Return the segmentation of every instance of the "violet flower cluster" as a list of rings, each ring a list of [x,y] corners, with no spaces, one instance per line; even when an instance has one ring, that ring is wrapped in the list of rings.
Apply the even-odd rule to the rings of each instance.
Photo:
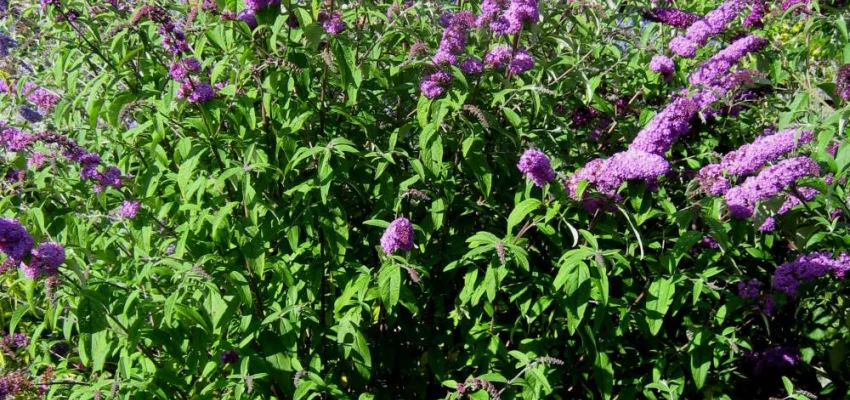
[[[690,58],[694,57],[698,48],[704,46],[710,37],[720,34],[726,29],[726,25],[733,20],[744,6],[746,4],[744,0],[728,0],[707,14],[701,19],[690,25],[684,35],[680,35],[669,43],[669,49],[679,56]]]
[[[507,35],[519,33],[522,29],[526,22],[533,23],[539,21],[539,9],[537,0],[483,0],[480,7],[480,13],[474,23],[479,27],[488,27],[490,31],[498,35]]]
[[[650,70],[657,73],[661,74],[665,80],[669,80],[673,75],[675,71],[675,64],[673,60],[666,56],[662,55],[655,55],[651,60],[649,66]]]
[[[343,32],[347,28],[347,24],[342,20],[342,16],[339,12],[334,12],[320,11],[318,15],[318,22],[322,24],[322,26],[326,33],[332,36],[338,35],[338,34]]]
[[[723,156],[719,164],[710,164],[700,170],[698,180],[703,190],[710,195],[724,195],[729,188],[728,178],[746,176],[756,172],[769,162],[774,161],[780,157],[793,151],[802,145],[811,142],[814,134],[810,131],[802,131],[792,128],[769,135],[759,137],[750,144],[746,144]]]
[[[128,219],[132,219],[136,217],[137,213],[140,208],[140,203],[137,201],[129,201],[125,200],[122,205],[119,211],[119,215],[123,218]]]
[[[101,158],[97,153],[89,152],[70,138],[48,131],[44,131],[34,134],[29,134],[12,127],[0,130],[0,145],[8,151],[17,152],[30,148],[33,144],[40,142],[46,144],[56,144],[65,158],[80,165],[80,177],[84,180],[94,180],[94,192],[101,192],[108,187],[119,188],[123,186],[123,182],[126,178],[116,166],[106,166],[101,169],[102,163]]]
[[[42,118],[42,114],[49,113],[60,100],[60,96],[44,88],[39,87],[31,82],[27,82],[23,87],[21,96],[29,103],[37,107],[38,112],[23,104],[22,107],[27,107],[27,111],[21,111],[22,117],[31,122],[36,122]],[[13,82],[8,82],[0,78],[0,91],[8,94],[13,97],[18,97],[17,85]],[[30,115],[26,117],[25,113]]]
[[[747,54],[760,50],[768,44],[767,40],[755,35],[747,35],[736,40],[724,49],[717,53],[708,60],[702,64],[689,76],[688,81],[695,86],[715,84],[730,72],[731,67]]]
[[[661,23],[678,28],[687,28],[700,19],[701,16],[675,8],[655,7],[643,14],[645,18],[652,21]]]
[[[382,236],[380,242],[382,249],[385,254],[390,255],[400,250],[406,252],[412,250],[413,246],[414,234],[413,226],[407,218],[399,217],[390,223],[390,224]]]
[[[171,64],[169,72],[170,77],[176,81],[180,82],[176,95],[177,98],[186,100],[190,103],[205,103],[216,97],[216,90],[208,83],[201,80],[191,75],[201,71],[201,65],[199,61],[191,56],[177,61]]]
[[[775,270],[772,284],[775,289],[789,296],[795,296],[799,289],[800,284],[820,278],[830,273],[839,279],[844,279],[848,270],[850,270],[850,254],[846,253],[841,253],[835,258],[831,252],[826,251],[797,256],[795,260],[782,264]]]
[[[550,161],[546,154],[539,150],[533,148],[526,151],[521,157],[517,165],[518,169],[530,179],[536,186],[541,187],[555,179],[555,174]]]
[[[425,76],[420,85],[420,90],[423,94],[425,96],[430,99],[436,98],[444,94],[447,86],[451,83],[452,78],[450,74],[442,70],[438,70]]]
[[[443,22],[447,23],[437,50],[432,60],[436,65],[446,64],[453,65],[457,64],[459,55],[463,54],[466,48],[467,31],[474,25],[475,16],[470,11],[461,11],[454,15],[446,14],[448,17],[444,18]]]
[[[134,25],[138,24],[142,19],[146,18],[158,24],[158,32],[162,37],[162,45],[166,52],[173,55],[189,52],[190,49],[184,32],[173,20],[168,14],[167,10],[159,6],[153,5],[146,5],[139,8],[133,16],[132,23]]]
[[[577,188],[581,181],[587,181],[590,186],[606,196],[617,200],[621,199],[616,190],[625,182],[629,180],[642,180],[650,184],[658,177],[665,174],[669,171],[669,163],[660,155],[630,148],[628,151],[617,153],[606,159],[595,159],[587,163],[585,167],[575,172],[568,180],[567,187],[571,197],[578,200]]]
[[[696,114],[698,110],[698,104],[690,98],[682,96],[675,99],[653,118],[638,134],[629,146],[629,150],[637,150],[656,155],[663,155],[671,146],[676,139],[690,130],[690,121]]]
[[[768,6],[766,0],[754,0],[752,3],[752,7],[750,12],[744,20],[742,25],[746,28],[758,28],[763,26],[763,20],[768,11]]]
[[[749,177],[740,185],[729,189],[725,194],[726,203],[733,217],[739,219],[752,217],[757,203],[771,198],[784,191],[786,187],[793,184],[799,179],[806,176],[819,176],[819,165],[809,157],[794,157],[780,162],[764,169],[758,175]]]
[[[35,278],[42,275],[49,276],[55,276],[58,272],[58,268],[65,260],[65,251],[61,245],[51,242],[44,242],[34,248],[34,239],[20,222],[11,218],[0,218],[0,252],[5,254],[6,258],[0,266],[0,272],[4,272],[19,265],[27,278]]]

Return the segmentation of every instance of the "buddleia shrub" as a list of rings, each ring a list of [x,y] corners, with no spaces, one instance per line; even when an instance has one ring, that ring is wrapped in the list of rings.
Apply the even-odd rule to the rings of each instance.
[[[506,0],[393,2],[256,0],[0,0],[0,194],[0,399],[518,399],[843,398],[848,392],[847,272],[850,267],[847,186],[850,146],[846,139],[850,78],[850,43],[844,2],[736,0],[699,2]]]

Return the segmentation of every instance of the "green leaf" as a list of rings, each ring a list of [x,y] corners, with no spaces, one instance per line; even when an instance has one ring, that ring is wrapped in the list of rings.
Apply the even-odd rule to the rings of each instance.
[[[513,228],[521,222],[527,215],[535,210],[540,207],[541,203],[538,199],[526,199],[516,206],[510,214],[508,218],[507,231],[509,233],[511,233]]]
[[[697,332],[690,344],[690,369],[697,389],[701,389],[704,385],[711,365],[712,358],[711,349],[708,345],[709,344],[703,332]]]
[[[398,302],[401,288],[401,274],[400,267],[396,264],[392,262],[383,265],[378,275],[378,284],[382,301],[390,314]]]
[[[660,279],[652,282],[648,290],[647,311],[647,323],[652,334],[656,336],[659,332],[663,323],[663,319],[672,303],[675,292],[675,288],[672,279]]]
[[[613,393],[614,375],[613,366],[606,353],[600,351],[597,355],[594,366],[594,379],[601,394],[603,399],[610,399]]]

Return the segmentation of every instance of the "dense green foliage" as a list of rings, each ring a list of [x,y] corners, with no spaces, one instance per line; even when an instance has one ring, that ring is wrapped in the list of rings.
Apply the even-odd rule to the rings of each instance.
[[[245,9],[243,0],[179,1],[12,0],[1,28],[18,41],[1,64],[9,89],[0,95],[5,124],[33,134],[48,130],[72,139],[127,175],[121,187],[96,188],[55,146],[41,141],[22,151],[2,150],[0,173],[28,169],[22,182],[7,178],[0,189],[0,214],[20,221],[37,241],[61,243],[68,255],[57,277],[30,279],[18,268],[5,273],[0,293],[0,327],[30,337],[26,346],[0,348],[4,380],[20,369],[33,381],[46,382],[47,398],[202,399],[294,398],[375,399],[709,398],[842,397],[850,390],[848,284],[831,275],[802,284],[793,298],[771,288],[777,266],[814,251],[840,252],[850,247],[847,204],[845,180],[850,162],[846,125],[850,110],[835,87],[838,68],[850,60],[846,7],[821,0],[785,11],[773,3],[761,29],[741,27],[746,11],[690,58],[676,58],[676,72],[668,81],[647,66],[681,30],[644,19],[650,0],[540,1],[540,22],[526,24],[519,34],[499,37],[482,28],[470,28],[465,51],[481,59],[496,44],[526,47],[536,60],[533,69],[516,74],[487,67],[480,76],[446,68],[452,79],[443,95],[430,100],[419,92],[444,30],[438,22],[443,11],[479,11],[479,2],[289,2],[258,11],[256,30],[227,14]],[[768,39],[767,48],[744,57],[735,68],[759,70],[754,98],[724,97],[713,107],[736,110],[693,118],[690,130],[666,154],[671,171],[651,184],[629,180],[620,190],[623,200],[591,213],[566,190],[566,179],[590,160],[622,151],[683,86],[693,70],[744,31]],[[817,159],[824,177],[805,181],[821,193],[777,218],[775,231],[759,232],[760,221],[730,218],[723,197],[700,194],[695,172],[772,128],[802,127],[814,132],[814,140],[794,152]],[[201,62],[192,85],[213,84],[218,95],[208,102],[181,99],[181,81],[168,77],[171,64],[191,55]],[[18,116],[27,81],[49,90],[61,99],[38,123]],[[558,177],[538,188],[516,168],[521,156],[531,146],[547,154]],[[414,223],[414,249],[386,255],[379,246],[384,229],[399,216]],[[780,346],[795,349],[801,359],[791,368],[756,368],[746,354]],[[163,33],[152,4],[185,32],[188,49],[181,57],[162,48]],[[739,295],[736,284],[755,279],[777,304],[771,313]],[[321,11],[340,12],[348,28],[332,36],[318,20]],[[685,0],[674,6],[702,15],[717,7],[719,1]],[[26,167],[35,151],[52,155],[42,168]],[[121,211],[125,201],[141,203],[136,217]],[[774,212],[783,202],[779,198],[763,205]],[[590,107],[590,123],[576,121]]]

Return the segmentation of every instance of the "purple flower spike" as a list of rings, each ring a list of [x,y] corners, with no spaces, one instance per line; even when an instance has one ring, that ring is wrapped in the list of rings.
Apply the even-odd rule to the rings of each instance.
[[[673,8],[656,7],[643,14],[646,19],[679,28],[687,28],[700,19],[699,15],[694,14],[681,10]]]
[[[401,217],[391,222],[389,226],[384,233],[380,241],[382,249],[385,254],[390,255],[400,250],[406,252],[413,249],[414,231],[411,223],[407,218]]]
[[[799,178],[807,176],[817,176],[819,172],[819,165],[809,157],[795,157],[780,162],[763,170],[756,176],[749,177],[740,185],[732,188],[724,195],[727,205],[733,217],[738,219],[752,217],[756,204],[760,201],[766,200],[780,193],[788,186],[796,182]]]
[[[521,157],[517,165],[518,169],[534,182],[536,186],[541,187],[554,179],[555,173],[551,166],[549,158],[541,151],[532,148],[526,151]]]

